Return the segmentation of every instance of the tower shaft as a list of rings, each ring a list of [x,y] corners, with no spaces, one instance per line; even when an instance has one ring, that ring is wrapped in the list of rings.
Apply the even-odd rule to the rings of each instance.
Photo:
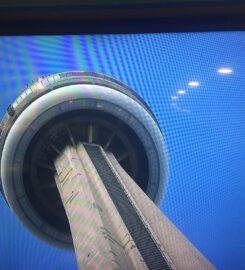
[[[67,147],[55,162],[57,172],[55,178],[69,222],[78,263],[80,269],[133,269],[138,270],[145,269],[160,270],[179,269],[183,270],[206,269],[215,269],[161,212],[122,168],[112,154],[105,153],[101,146],[86,144],[80,144],[76,147]]]

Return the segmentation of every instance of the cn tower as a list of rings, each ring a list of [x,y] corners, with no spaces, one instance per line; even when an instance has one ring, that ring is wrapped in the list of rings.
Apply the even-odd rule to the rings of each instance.
[[[164,136],[152,111],[140,96],[124,84],[113,78],[92,72],[70,71],[39,78],[30,86],[9,106],[0,126],[0,190],[7,204],[25,226],[35,235],[48,243],[67,249],[75,249],[79,269],[150,269],[154,270],[161,269],[215,269],[208,261],[160,211],[157,206],[163,197],[168,177],[168,162]]]

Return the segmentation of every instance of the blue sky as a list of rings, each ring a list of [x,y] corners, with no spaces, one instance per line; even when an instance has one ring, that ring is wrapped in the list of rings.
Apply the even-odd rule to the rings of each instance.
[[[245,32],[220,32],[215,33],[148,34],[134,35],[57,36],[9,37],[0,37],[0,118],[4,114],[8,105],[25,89],[26,85],[39,76],[71,70],[95,71],[114,77],[127,84],[141,95],[149,105],[155,114],[163,131],[168,151],[169,172],[168,187],[161,207],[164,212],[200,251],[220,270],[243,269],[245,265],[245,168],[244,164],[245,154]],[[0,269],[41,269],[76,269],[75,257],[73,253],[60,250],[41,241],[27,231],[8,208],[2,198],[0,198]]]

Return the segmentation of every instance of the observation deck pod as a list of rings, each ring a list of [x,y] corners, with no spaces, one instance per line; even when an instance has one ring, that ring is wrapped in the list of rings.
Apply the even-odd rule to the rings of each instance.
[[[166,184],[167,174],[167,164],[165,147],[162,133],[152,112],[145,102],[133,91],[128,87],[115,79],[99,74],[89,72],[74,71],[61,73],[39,78],[34,84],[29,87],[9,106],[0,126],[0,158],[1,162],[0,173],[1,178],[0,185],[1,191],[7,203],[25,226],[36,235],[42,239],[57,246],[65,248],[73,248],[70,229],[64,209],[55,181],[54,177],[56,170],[53,162],[60,156],[66,146],[76,146],[78,142],[98,144],[107,152],[111,152],[122,167],[147,195],[153,201],[157,204],[161,201]]]

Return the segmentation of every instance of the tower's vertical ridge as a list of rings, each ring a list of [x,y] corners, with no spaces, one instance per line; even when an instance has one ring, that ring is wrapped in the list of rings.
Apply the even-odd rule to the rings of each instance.
[[[160,210],[149,198],[131,178],[120,165],[112,153],[107,153],[106,158],[113,168],[118,175],[120,180],[125,187],[125,189],[129,192],[133,202],[138,206],[138,209],[144,218],[158,240],[167,257],[171,259],[171,261],[177,269],[186,270],[211,270],[216,269],[191,243],[178,229]]]

